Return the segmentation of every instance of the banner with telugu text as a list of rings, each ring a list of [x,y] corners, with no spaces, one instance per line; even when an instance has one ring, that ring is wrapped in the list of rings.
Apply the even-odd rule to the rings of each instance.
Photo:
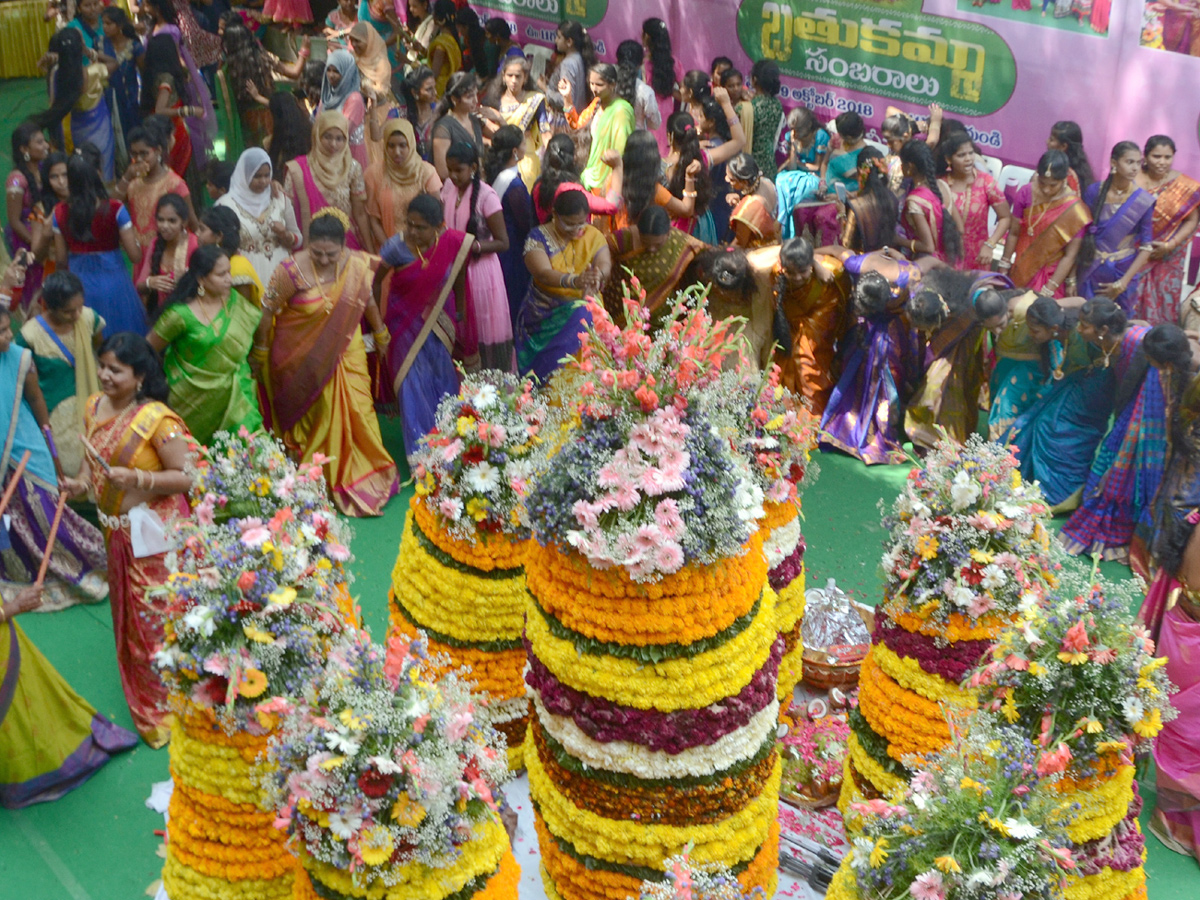
[[[642,20],[653,15],[665,19],[671,31],[676,59],[683,69],[707,69],[713,56],[728,55],[744,73],[757,58],[773,59],[783,72],[783,106],[806,105],[825,121],[848,109],[859,112],[876,131],[890,105],[922,117],[932,101],[968,125],[983,153],[1031,167],[1042,153],[1052,123],[1071,118],[1081,123],[1094,169],[1103,173],[1111,146],[1126,139],[1142,144],[1151,134],[1168,133],[1179,146],[1178,168],[1200,178],[1200,0],[1174,0],[1178,10],[1155,0],[731,0],[473,0],[484,17],[499,15],[515,24],[517,42],[551,44],[557,23],[572,18],[587,25],[601,57],[610,61],[620,40],[639,39]]]

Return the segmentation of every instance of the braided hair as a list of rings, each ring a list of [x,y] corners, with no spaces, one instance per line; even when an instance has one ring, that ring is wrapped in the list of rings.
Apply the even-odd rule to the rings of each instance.
[[[70,196],[67,202],[68,208],[68,233],[77,241],[93,241],[92,222],[102,203],[107,202],[109,196],[99,170],[85,158],[81,152],[75,152],[69,159],[67,165],[68,183]]]
[[[1076,174],[1079,184],[1080,194],[1092,183],[1096,180],[1083,146],[1083,137],[1081,128],[1075,121],[1063,120],[1055,123],[1051,130],[1051,137],[1057,142],[1063,144],[1066,148],[1065,152],[1071,168]]]
[[[466,31],[465,36],[460,35],[460,43],[465,44],[470,56],[471,66],[479,77],[486,80],[493,74],[489,69],[486,52],[487,42],[485,31],[476,12],[468,6],[457,10],[455,21],[457,28]]]
[[[925,142],[913,140],[908,142],[901,150],[899,156],[902,164],[912,166],[919,180],[925,184],[940,209],[943,205],[933,152]],[[956,262],[962,257],[962,242],[961,235],[952,215],[947,210],[943,209],[940,241],[943,253],[949,262]]]
[[[553,136],[547,144],[543,158],[543,167],[540,176],[535,183],[533,192],[539,208],[547,210],[551,208],[557,189],[562,184],[568,182],[577,182],[580,177],[576,162],[576,148],[574,142],[569,135],[559,134]]]
[[[675,198],[682,198],[686,179],[686,169],[694,159],[701,163],[701,171],[694,177],[694,188],[697,194],[694,206],[697,215],[703,215],[703,211],[707,209],[713,193],[711,174],[705,161],[699,138],[699,134],[692,116],[686,112],[681,111],[672,114],[667,121],[667,130],[671,144],[678,150],[679,158],[667,184],[668,189]]]
[[[1100,184],[1090,209],[1093,224],[1086,229],[1077,258],[1077,271],[1084,272],[1095,258],[1096,250],[1095,231],[1096,225],[1100,220],[1100,214],[1104,207],[1113,181],[1113,172],[1117,161],[1127,153],[1142,153],[1137,144],[1131,141],[1121,141],[1114,146],[1110,158],[1110,170],[1104,181]]]
[[[190,214],[185,200],[179,195],[175,193],[165,193],[158,201],[155,208],[156,221],[158,215],[164,208],[169,207],[174,210],[185,225]],[[155,275],[161,274],[161,263],[165,251],[166,243],[162,237],[156,233],[151,254],[150,274]],[[186,235],[181,235],[180,239],[186,241]]]
[[[648,49],[650,60],[647,72],[651,86],[658,98],[665,98],[673,94],[675,79],[675,62],[672,52],[671,38],[665,22],[659,18],[648,18],[642,22],[642,34],[650,39]]]
[[[498,129],[493,136],[483,163],[485,178],[489,184],[493,184],[502,171],[512,163],[515,151],[523,145],[525,138],[523,133],[519,127],[514,125],[505,125]]]
[[[473,143],[460,141],[451,145],[446,154],[447,163],[453,162],[474,167],[471,185],[469,208],[469,218],[465,231],[473,237],[477,236],[480,229],[480,218],[477,211],[477,205],[481,179],[478,152]]]
[[[860,250],[864,253],[880,250],[891,243],[894,238],[898,213],[898,203],[889,186],[884,155],[875,147],[865,146],[858,155],[859,188],[858,196],[850,201],[851,208],[870,206],[874,208],[875,216],[856,215],[855,220],[862,243]],[[865,169],[866,176],[861,175]]]
[[[85,81],[83,61],[84,47],[82,33],[77,29],[68,27],[57,32],[50,38],[48,50],[58,55],[58,63],[53,75],[53,104],[46,110],[30,118],[42,128],[60,129],[62,121],[75,106],[83,92]]]

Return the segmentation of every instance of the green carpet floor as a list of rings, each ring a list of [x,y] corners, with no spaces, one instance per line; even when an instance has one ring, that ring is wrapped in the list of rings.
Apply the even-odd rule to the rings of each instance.
[[[0,810],[0,900],[136,900],[157,877],[162,863],[155,855],[163,819],[143,805],[152,783],[168,778],[167,750],[154,751],[143,746],[115,759],[82,788],[55,802],[19,811]],[[877,508],[880,501],[892,502],[908,471],[903,467],[867,467],[848,457],[825,454],[818,456],[821,474],[804,499],[809,585],[820,586],[829,576],[866,603],[876,603],[879,593],[878,567],[883,536]],[[103,714],[126,727],[132,727],[117,675],[109,607],[107,603],[50,614],[22,616],[22,628],[71,684]],[[363,608],[365,621],[378,640],[383,638],[387,620],[386,596],[409,493],[391,502],[383,518],[354,522],[354,594]],[[1193,900],[1200,895],[1200,875],[1194,860],[1171,853],[1148,835],[1149,900]],[[0,131],[7,135],[20,119],[44,105],[41,84],[34,81],[0,82]],[[399,423],[383,420],[384,440],[397,458],[403,457]],[[1128,569],[1105,563],[1105,574],[1113,578],[1128,578]],[[1153,804],[1153,777],[1141,785],[1149,809]],[[8,172],[7,139],[0,141],[0,166]]]

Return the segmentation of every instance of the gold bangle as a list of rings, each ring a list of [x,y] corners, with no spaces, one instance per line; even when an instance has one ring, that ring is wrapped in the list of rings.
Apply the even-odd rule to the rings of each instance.
[[[0,603],[0,624],[4,624],[8,620],[8,616],[4,608],[3,603]]]

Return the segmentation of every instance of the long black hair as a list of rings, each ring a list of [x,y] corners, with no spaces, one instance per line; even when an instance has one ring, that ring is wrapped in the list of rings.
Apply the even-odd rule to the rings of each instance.
[[[539,209],[550,209],[559,185],[568,182],[577,182],[580,177],[575,158],[576,148],[570,136],[563,134],[553,136],[547,144],[542,161],[543,167],[540,175],[534,185],[534,193]]]
[[[165,193],[158,201],[155,208],[155,216],[156,222],[158,213],[165,207],[171,207],[176,213],[184,224],[185,233],[181,234],[179,240],[187,241],[186,226],[189,216],[189,211],[186,201],[179,195],[175,193]],[[160,275],[162,258],[165,251],[165,241],[156,233],[152,249],[150,269],[150,275]]]
[[[890,189],[886,168],[883,164],[884,154],[874,147],[866,146],[858,154],[859,187],[858,196],[850,201],[852,208],[856,205],[864,206],[868,204],[874,208],[875,216],[856,215],[855,220],[863,245],[857,249],[864,253],[880,250],[891,243],[894,238],[899,209],[896,196]],[[865,179],[861,174],[864,168],[867,172]]]
[[[145,6],[154,12],[158,12],[167,24],[179,26],[178,16],[172,3],[171,0],[145,0]]]
[[[294,95],[286,92],[275,92],[270,95],[268,107],[273,122],[272,135],[268,152],[273,172],[282,173],[289,161],[308,154],[312,149],[312,131],[311,120]]]
[[[588,31],[581,23],[570,20],[565,20],[558,25],[558,30],[566,40],[570,41],[575,48],[581,55],[585,65],[585,69],[589,69],[597,63],[598,59],[593,42]]]
[[[1170,366],[1170,380],[1161,384],[1168,410],[1174,410],[1190,379],[1191,351],[1190,341],[1179,326],[1168,323],[1154,326],[1147,331],[1124,376],[1117,387],[1114,403],[1114,410],[1118,415],[1139,393],[1152,362],[1158,366]]]
[[[142,378],[142,383],[135,396],[139,401],[152,400],[167,403],[169,396],[169,388],[158,356],[143,336],[133,332],[119,332],[106,339],[96,354],[98,359],[108,353],[112,353],[121,364],[131,367],[135,375]]]
[[[229,257],[228,252],[219,245],[205,245],[196,249],[191,258],[186,272],[182,275],[158,312],[158,317],[171,306],[185,304],[198,295],[200,288],[200,279],[209,275],[219,259]]]
[[[502,171],[512,163],[515,151],[523,145],[525,139],[524,134],[518,126],[512,125],[505,125],[498,129],[493,136],[485,158],[483,164],[485,178],[489,184],[493,184]]]
[[[676,197],[682,199],[685,186],[687,166],[694,160],[701,162],[701,171],[695,176],[693,184],[696,194],[694,209],[697,216],[701,216],[708,207],[713,193],[711,174],[705,160],[695,122],[689,113],[681,111],[672,114],[667,121],[668,136],[680,155],[667,185],[669,191]]]
[[[648,206],[652,205],[661,172],[661,158],[655,136],[649,131],[634,131],[628,138],[622,157],[624,173],[623,186],[623,197],[629,221],[635,221]]]
[[[698,104],[705,98],[713,96],[709,73],[699,70],[690,70],[684,74],[682,86],[688,90],[691,95],[691,102]]]
[[[467,33],[464,39],[460,39],[470,54],[470,60],[473,68],[480,79],[487,80],[493,73],[489,70],[486,51],[487,44],[486,33],[476,12],[468,6],[457,10],[456,19],[457,27],[466,29]]]
[[[419,115],[417,95],[423,83],[429,79],[436,77],[432,70],[426,66],[421,65],[415,68],[403,78],[400,84],[401,92],[405,107],[405,115],[414,128],[414,134],[419,133]]]
[[[434,111],[434,117],[435,122],[453,110],[454,103],[458,99],[468,94],[473,90],[478,91],[479,85],[478,79],[474,72],[469,71],[459,71],[450,76],[445,92]]]
[[[737,247],[724,247],[701,251],[689,268],[692,277],[684,280],[694,283],[698,282],[709,283],[734,296],[739,304],[749,309],[756,287],[752,269],[745,250]]]
[[[664,98],[672,95],[675,82],[675,62],[672,52],[671,38],[665,22],[659,18],[647,18],[642,24],[642,33],[650,39],[648,48],[650,59],[647,71],[649,82],[657,97]]]
[[[158,77],[165,74],[172,76],[176,92],[182,97],[188,80],[173,38],[167,34],[151,35],[147,43],[143,61],[140,105],[143,113],[153,113],[156,108],[156,100],[159,86]]]
[[[726,143],[732,139],[732,132],[728,121],[720,104],[715,98],[708,96],[699,101],[704,117],[713,123],[716,134]]]
[[[1027,325],[1032,325],[1057,331],[1066,324],[1066,316],[1063,310],[1053,298],[1042,296],[1038,296],[1026,310],[1026,319]],[[1049,374],[1051,358],[1050,351],[1050,341],[1039,345],[1041,360],[1042,375]]]
[[[975,273],[958,271],[947,266],[933,270],[924,276],[906,306],[911,324],[920,330],[931,331],[943,325],[951,318],[972,308],[971,288],[975,280]]]
[[[26,120],[20,124],[13,130],[11,138],[11,149],[14,169],[24,176],[30,192],[36,194],[38,190],[40,175],[32,161],[24,159],[22,148],[28,145],[34,136],[42,131],[41,125],[31,120]]]
[[[223,57],[228,68],[229,89],[234,95],[239,107],[244,110],[251,108],[254,102],[247,91],[246,82],[252,82],[259,94],[270,96],[273,90],[273,74],[265,50],[237,13],[229,13],[224,18],[224,32],[222,38]]]
[[[53,78],[53,102],[49,109],[31,117],[32,121],[47,129],[60,129],[62,121],[76,105],[84,90],[84,45],[81,31],[74,28],[64,28],[54,34],[49,41],[48,51],[59,55]]]
[[[93,241],[92,221],[99,209],[100,205],[109,199],[107,190],[98,169],[87,160],[83,154],[77,152],[70,157],[67,164],[68,183],[70,195],[68,202],[68,228],[70,236],[79,241]]]
[[[1076,271],[1084,272],[1095,258],[1096,250],[1095,230],[1112,184],[1115,164],[1120,157],[1131,152],[1140,154],[1141,150],[1135,142],[1125,140],[1114,145],[1110,158],[1110,169],[1104,181],[1100,184],[1090,209],[1093,224],[1086,228],[1076,262]]]
[[[913,140],[904,145],[899,155],[902,164],[911,165],[919,178],[924,182],[939,208],[943,206],[933,152],[925,142]],[[962,236],[949,210],[942,209],[941,244],[943,254],[948,261],[957,262],[962,257]]]
[[[1066,146],[1065,154],[1078,179],[1080,195],[1096,180],[1085,150],[1083,144],[1083,136],[1081,127],[1076,122],[1069,120],[1057,121],[1052,127],[1051,134],[1054,140]]]
[[[606,63],[598,63],[589,68],[589,72],[597,75],[606,82],[613,85],[616,97],[623,99],[632,106],[636,98],[636,70],[626,65],[619,67]]]
[[[469,205],[469,218],[465,231],[473,237],[478,235],[481,224],[477,206],[480,189],[481,176],[478,151],[472,142],[459,141],[452,144],[445,155],[447,163],[454,162],[474,167],[474,173],[472,178]]]

